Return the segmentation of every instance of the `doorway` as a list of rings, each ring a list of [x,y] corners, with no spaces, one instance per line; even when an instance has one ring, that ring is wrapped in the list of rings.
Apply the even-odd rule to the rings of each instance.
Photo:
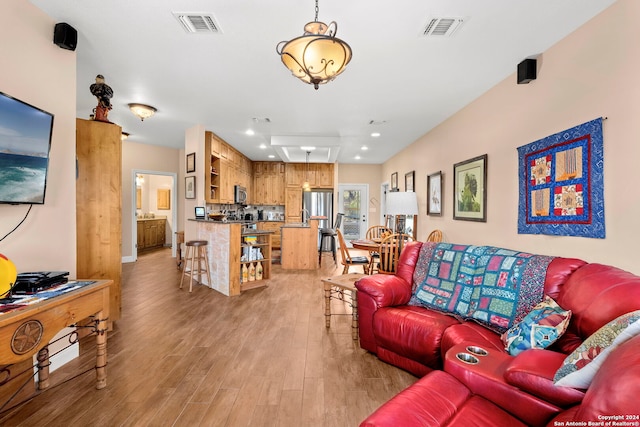
[[[344,238],[347,242],[357,239],[364,239],[368,228],[368,184],[339,184],[338,207],[337,212],[344,213],[341,227]]]
[[[170,243],[172,256],[176,256],[176,233],[178,224],[177,217],[178,210],[177,201],[177,173],[133,169],[132,174],[132,231],[131,241],[132,245],[132,261],[138,261],[138,218],[145,215],[159,217],[166,217],[166,223],[164,232],[166,245]]]

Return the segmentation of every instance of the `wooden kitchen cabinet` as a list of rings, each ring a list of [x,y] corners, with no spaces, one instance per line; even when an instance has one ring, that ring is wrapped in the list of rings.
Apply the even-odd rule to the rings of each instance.
[[[281,228],[285,223],[281,221],[261,221],[257,223],[258,227],[258,230],[265,231],[269,231],[273,232],[271,239],[271,249],[279,249],[281,246]]]
[[[316,164],[317,171],[316,176],[317,183],[319,188],[328,189],[334,189],[334,164],[324,163],[326,164]]]
[[[222,143],[217,135],[208,131],[205,134],[205,157],[204,161],[205,181],[205,198],[208,203],[220,203],[220,173],[221,167],[220,148]]]
[[[286,187],[301,187],[304,182],[307,180],[312,188],[333,189],[334,185],[333,179],[334,169],[334,165],[329,163],[288,163],[286,166]]]
[[[285,189],[286,196],[285,213],[285,221],[288,223],[297,222],[301,222],[302,218],[301,216],[302,204],[302,191],[301,187],[296,188],[294,187],[289,187]]]
[[[237,185],[247,188],[248,197],[247,202],[251,203],[251,188],[253,184],[252,174],[253,175],[252,161],[212,132],[206,130],[205,135],[205,162],[204,166],[205,174],[205,198],[208,203],[217,203],[230,204],[234,203],[234,186]]]
[[[285,164],[282,162],[254,162],[253,187],[253,204],[258,205],[285,205]]]

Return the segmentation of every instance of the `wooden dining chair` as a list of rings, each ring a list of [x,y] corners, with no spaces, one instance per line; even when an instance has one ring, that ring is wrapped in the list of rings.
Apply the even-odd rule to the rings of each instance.
[[[397,264],[402,250],[406,243],[413,241],[412,235],[404,234],[393,234],[383,239],[379,246],[379,251],[380,256],[378,264],[378,272],[382,274],[395,274]]]
[[[435,229],[437,230],[433,230],[428,236],[426,241],[429,242],[442,242],[442,238],[443,238],[441,230]]]
[[[385,237],[389,235],[393,234],[393,230],[385,226],[381,225],[377,225],[369,227],[366,233],[366,239],[375,241],[380,240]],[[377,267],[378,261],[380,257],[378,251],[369,251],[370,263],[369,270],[369,274],[373,274]]]
[[[363,266],[364,275],[368,273],[370,261],[368,257],[364,256],[358,256],[352,257],[349,253],[346,243],[342,234],[340,230],[336,228],[336,233],[338,237],[339,244],[342,257],[341,256],[341,261],[344,266],[343,273],[341,274],[348,274],[350,266]]]

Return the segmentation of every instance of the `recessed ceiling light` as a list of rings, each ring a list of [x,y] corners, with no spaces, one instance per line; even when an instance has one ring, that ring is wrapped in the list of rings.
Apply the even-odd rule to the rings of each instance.
[[[275,155],[271,155],[273,154],[269,155],[268,154],[268,158],[275,158]]]
[[[245,133],[250,136],[254,135],[256,133],[251,129],[247,129]]]
[[[359,160],[362,158],[358,155],[357,154],[354,158],[356,159],[354,160]]]
[[[264,149],[268,148],[267,147],[266,144],[261,144],[259,147],[259,148]]]
[[[369,149],[367,146],[363,146],[362,145],[361,150],[365,151]]]
[[[370,136],[375,137],[379,137],[381,134],[378,132],[374,132],[370,134],[372,135]]]

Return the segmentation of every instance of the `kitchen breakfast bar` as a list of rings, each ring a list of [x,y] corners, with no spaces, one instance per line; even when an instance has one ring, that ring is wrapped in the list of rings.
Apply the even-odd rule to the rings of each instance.
[[[265,231],[246,228],[247,223],[242,221],[235,222],[231,221],[227,222],[207,220],[191,219],[196,222],[196,235],[195,240],[205,240],[209,242],[207,249],[211,275],[211,283],[207,283],[206,277],[202,277],[203,284],[227,296],[235,296],[246,290],[266,286],[271,276],[271,239],[272,231]],[[251,270],[255,271],[253,275],[247,274]],[[259,270],[261,278],[257,278]],[[246,277],[242,272],[247,271]]]

